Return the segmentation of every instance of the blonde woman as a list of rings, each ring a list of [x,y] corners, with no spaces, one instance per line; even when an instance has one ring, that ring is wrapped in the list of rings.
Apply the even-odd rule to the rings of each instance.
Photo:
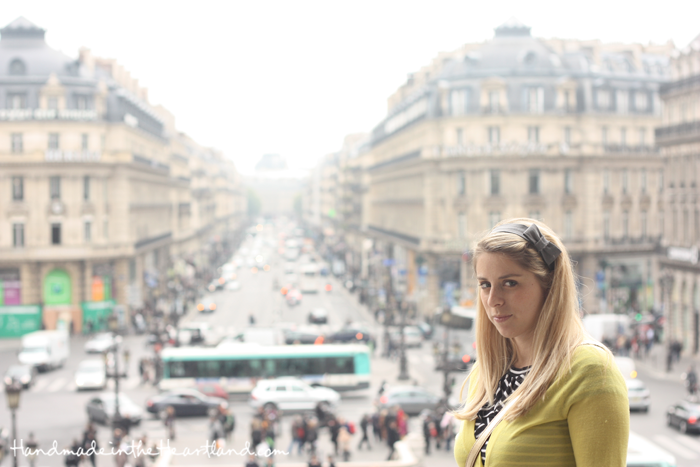
[[[629,431],[629,412],[626,385],[609,351],[586,335],[580,319],[577,290],[570,258],[563,244],[547,226],[531,219],[513,219],[500,223],[476,245],[473,257],[479,292],[477,303],[476,338],[478,359],[462,388],[468,387],[466,400],[455,416],[463,422],[455,443],[455,457],[459,467],[516,465],[527,466],[587,467],[592,466],[625,467]]]

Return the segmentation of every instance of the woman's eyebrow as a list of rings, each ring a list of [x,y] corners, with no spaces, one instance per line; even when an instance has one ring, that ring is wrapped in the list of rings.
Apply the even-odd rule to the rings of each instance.
[[[523,275],[519,274],[514,273],[505,275],[499,277],[498,280],[500,280],[512,277],[520,277]],[[477,276],[477,280],[488,280],[487,278],[479,276],[478,278]]]

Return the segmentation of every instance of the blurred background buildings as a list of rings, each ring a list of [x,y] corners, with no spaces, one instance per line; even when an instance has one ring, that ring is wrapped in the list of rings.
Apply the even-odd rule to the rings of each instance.
[[[484,43],[465,45],[452,52],[439,54],[430,64],[409,75],[406,83],[388,98],[387,116],[367,135],[348,135],[340,151],[326,156],[312,174],[304,191],[303,218],[315,227],[328,246],[328,255],[345,262],[348,273],[380,307],[386,305],[387,276],[391,277],[394,299],[417,313],[430,316],[437,307],[458,303],[472,307],[476,298],[469,247],[499,220],[516,217],[538,218],[552,227],[567,245],[579,275],[582,305],[586,313],[612,312],[653,315],[666,323],[666,338],[680,339],[687,350],[698,353],[698,312],[700,305],[697,246],[700,239],[700,211],[696,201],[700,153],[700,42],[696,40],[680,53],[672,44],[611,44],[594,41],[537,39],[530,34],[530,28],[513,19],[496,28],[492,39]]]

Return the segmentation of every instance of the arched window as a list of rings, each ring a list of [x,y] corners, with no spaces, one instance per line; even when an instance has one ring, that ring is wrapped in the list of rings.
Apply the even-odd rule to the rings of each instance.
[[[12,75],[25,75],[26,73],[26,67],[24,62],[20,59],[15,59],[10,62],[9,70],[9,74]]]

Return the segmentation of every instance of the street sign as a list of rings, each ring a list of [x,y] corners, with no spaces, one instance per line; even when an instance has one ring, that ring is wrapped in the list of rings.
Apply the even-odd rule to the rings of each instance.
[[[388,267],[394,266],[395,264],[395,260],[390,258],[388,258],[383,260],[383,266]]]

